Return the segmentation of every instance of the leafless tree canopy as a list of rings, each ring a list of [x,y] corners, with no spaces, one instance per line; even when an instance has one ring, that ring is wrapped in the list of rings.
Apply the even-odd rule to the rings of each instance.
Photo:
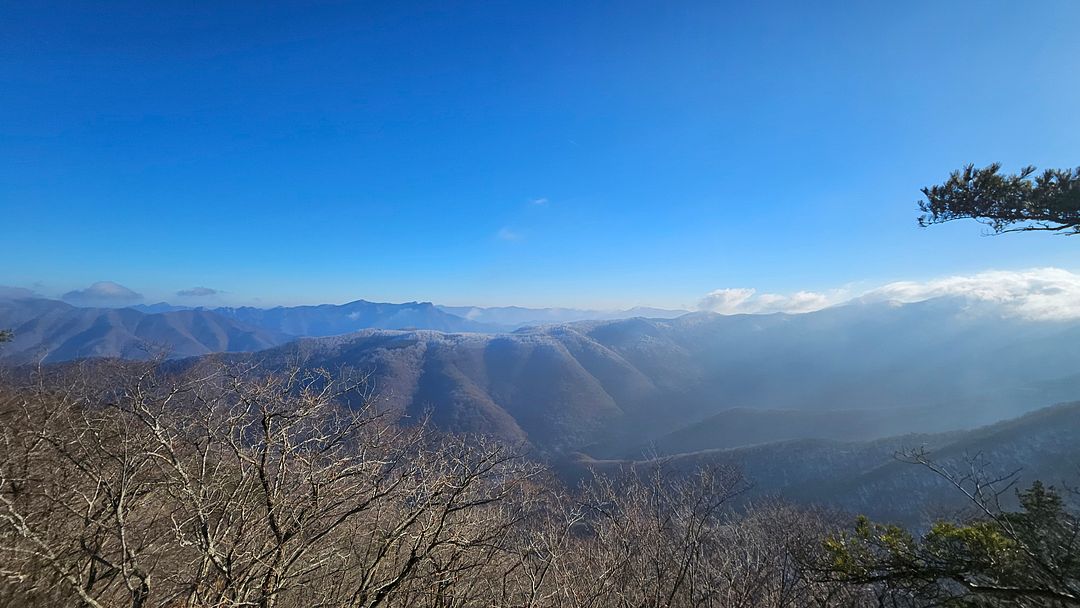
[[[599,478],[575,492],[562,489],[544,469],[510,447],[475,437],[439,435],[423,423],[401,424],[382,414],[369,394],[359,407],[341,408],[341,396],[363,390],[363,383],[341,383],[325,372],[299,370],[271,376],[207,365],[170,379],[152,364],[111,372],[96,370],[2,389],[0,400],[0,606],[263,607],[378,606],[465,607],[696,607],[858,605],[859,590],[815,583],[801,565],[828,528],[822,518],[777,504],[734,516],[727,502],[743,485],[732,470],[702,471],[690,478],[667,479],[660,468],[630,472],[616,479]]]

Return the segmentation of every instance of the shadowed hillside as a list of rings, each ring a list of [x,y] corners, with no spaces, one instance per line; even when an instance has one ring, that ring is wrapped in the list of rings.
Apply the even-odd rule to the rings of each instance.
[[[897,460],[898,453],[924,448],[934,461],[945,468],[963,472],[975,464],[986,466],[991,475],[1005,475],[1019,470],[1018,487],[1024,487],[1037,479],[1060,486],[1074,483],[1080,458],[1080,401],[1043,408],[1016,418],[972,430],[932,434],[908,434],[868,441],[849,442],[819,439],[781,441],[739,448],[700,451],[663,458],[671,470],[689,472],[704,466],[738,466],[753,487],[743,498],[748,501],[774,495],[802,503],[816,503],[887,520],[916,524],[953,512],[972,507],[954,487],[921,466]],[[643,460],[595,460],[579,454],[563,462],[560,469],[568,479],[579,479],[589,470],[608,473]],[[1015,497],[1006,493],[1005,502],[1009,506]]]

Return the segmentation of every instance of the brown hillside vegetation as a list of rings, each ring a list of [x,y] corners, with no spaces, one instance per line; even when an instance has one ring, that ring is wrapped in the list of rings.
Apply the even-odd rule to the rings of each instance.
[[[169,381],[152,366],[127,367],[108,375],[99,366],[95,375],[79,375],[73,367],[47,382],[3,390],[0,454],[0,606],[281,606],[733,606],[858,605],[871,588],[818,583],[802,565],[813,559],[822,538],[832,527],[822,515],[773,504],[734,515],[727,503],[744,485],[736,470],[721,467],[670,480],[657,469],[615,479],[599,479],[577,491],[567,491],[510,447],[472,437],[438,434],[427,425],[397,426],[372,407],[344,411],[335,404],[342,393],[359,389],[314,371],[255,378],[235,369],[204,366]]]

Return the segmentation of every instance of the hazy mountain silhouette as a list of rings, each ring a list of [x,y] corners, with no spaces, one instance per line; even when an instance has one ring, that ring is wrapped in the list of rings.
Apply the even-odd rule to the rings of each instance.
[[[159,302],[151,304],[136,304],[127,307],[137,310],[141,312],[154,314],[164,312],[170,312],[196,309],[197,307],[178,305],[174,305],[166,302]]]
[[[855,438],[872,439],[930,430],[965,429],[994,422],[1007,415],[1033,407],[1080,397],[1080,377],[1070,376],[1046,382],[1039,382],[925,406],[851,409],[815,410],[733,408],[724,410],[707,418],[623,451],[624,457],[635,458],[647,453],[659,456],[714,449],[720,449],[779,441],[810,438],[840,440]]]
[[[1035,322],[999,315],[991,308],[973,309],[958,300],[937,300],[901,306],[887,303],[849,305],[806,314],[739,315],[693,314],[673,319],[635,319],[551,325],[500,335],[365,330],[355,335],[306,340],[253,355],[271,369],[302,354],[309,365],[367,373],[392,409],[413,416],[429,410],[437,424],[454,431],[489,433],[530,443],[546,453],[585,449],[599,457],[624,457],[628,449],[655,441],[686,442],[690,449],[759,443],[808,436],[858,440],[903,431],[937,431],[986,424],[1060,400],[1080,397],[1080,377],[1075,377],[1080,359],[1080,322]],[[669,435],[675,431],[698,435],[690,439]]]
[[[309,306],[277,307],[267,309],[251,307],[223,307],[211,309],[215,313],[255,326],[296,336],[333,336],[370,328],[383,329],[418,329],[451,332],[485,332],[506,330],[505,327],[467,319],[444,311],[429,302],[380,303],[357,300],[341,305],[328,304]]]
[[[308,364],[346,373],[367,373],[389,407],[407,416],[427,415],[447,430],[483,433],[528,443],[547,455],[582,449],[599,458],[634,458],[647,448],[668,454],[799,439],[863,440],[906,432],[938,432],[986,424],[1059,401],[1080,398],[1080,321],[1032,321],[1004,315],[996,307],[943,298],[914,304],[856,303],[805,314],[733,315],[694,313],[671,319],[643,318],[551,324],[504,333],[470,333],[486,327],[424,303],[382,304],[359,301],[344,305],[174,310],[149,315],[132,309],[79,309],[57,301],[26,299],[0,302],[0,327],[13,327],[17,339],[2,351],[9,360],[62,360],[94,356],[143,357],[166,346],[174,356],[267,350],[249,355],[269,371],[295,360],[299,350]],[[287,334],[319,336],[373,326],[435,327],[443,331],[375,329],[284,344]]]
[[[186,310],[149,314],[129,308],[78,308],[54,299],[0,299],[0,326],[14,330],[14,339],[0,350],[0,357],[8,361],[21,362],[37,361],[52,362],[89,357],[117,357],[141,359],[163,354],[173,357],[186,357],[211,353],[261,350],[284,342],[290,338],[280,333],[253,327],[206,310]]]
[[[268,348],[302,336],[332,336],[369,328],[401,329],[414,328],[454,332],[507,330],[465,319],[442,311],[429,303],[388,304],[359,301],[338,305],[259,308],[194,308],[174,305],[163,302],[119,308],[97,308],[75,307],[60,300],[20,296],[0,298],[0,328],[15,330],[15,340],[0,352],[0,356],[9,361],[42,360],[52,362],[89,357],[145,358],[159,352],[174,358],[221,352],[253,351]]]
[[[381,303],[358,300],[346,304],[263,308],[253,307],[219,307],[207,309],[258,326],[298,336],[333,336],[369,328],[434,330],[450,332],[506,332],[528,326],[591,320],[612,320],[636,317],[673,318],[687,313],[687,311],[640,307],[615,311],[557,308],[443,306],[425,302]],[[156,313],[197,308],[160,302],[153,304],[138,304],[130,307],[143,312]]]
[[[565,308],[530,308],[514,306],[498,307],[446,306],[439,305],[438,308],[448,313],[474,321],[494,325],[515,328],[536,325],[571,322],[587,320],[613,320],[637,317],[658,318],[674,318],[685,314],[689,311],[641,307],[614,311]]]
[[[782,495],[785,499],[831,506],[881,519],[917,524],[947,513],[971,508],[970,502],[945,480],[921,466],[898,460],[898,452],[924,448],[936,464],[960,473],[970,472],[973,463],[995,477],[1017,472],[1018,488],[1038,479],[1054,486],[1074,479],[1080,456],[1080,401],[1050,406],[1009,420],[971,430],[932,434],[906,434],[869,441],[841,441],[809,439],[776,442],[739,448],[700,451],[662,458],[671,471],[692,471],[700,466],[736,465],[754,486],[743,498],[752,501],[765,496]],[[640,460],[598,460],[579,454],[561,464],[562,473],[571,479],[585,476],[589,470],[606,471],[644,462]],[[1010,492],[1001,496],[1007,506],[1016,497]]]

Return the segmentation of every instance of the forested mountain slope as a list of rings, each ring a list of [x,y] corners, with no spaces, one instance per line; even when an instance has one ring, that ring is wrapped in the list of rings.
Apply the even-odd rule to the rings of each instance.
[[[791,420],[769,420],[741,440],[743,444],[793,438],[790,431],[804,426],[798,417],[819,418],[818,428],[830,427],[829,416],[843,420],[842,410],[863,410],[866,424],[832,425],[835,439],[859,439],[890,434],[889,423],[922,419],[926,424],[909,424],[905,431],[934,431],[972,427],[1080,395],[1074,380],[1080,360],[1080,325],[1074,322],[1037,322],[1003,316],[991,308],[973,309],[956,300],[938,300],[908,305],[856,304],[800,315],[735,315],[693,314],[674,319],[636,319],[559,324],[499,335],[367,330],[350,336],[306,340],[247,357],[272,369],[302,355],[308,365],[367,374],[390,407],[414,417],[429,411],[437,424],[453,431],[488,433],[526,442],[545,452],[588,449],[598,457],[624,456],[626,451],[735,407],[747,410],[795,410]],[[920,419],[910,417],[908,410],[923,412]]]
[[[908,434],[868,441],[839,441],[816,439],[782,441],[740,448],[709,450],[660,458],[671,471],[691,471],[702,466],[738,466],[753,487],[743,498],[754,501],[771,495],[804,503],[815,503],[883,519],[918,524],[944,514],[970,509],[971,503],[948,482],[925,467],[898,459],[899,454],[922,449],[934,463],[959,474],[971,473],[973,465],[992,479],[1016,472],[1017,487],[1025,487],[1037,479],[1058,487],[1074,486],[1080,477],[1080,401],[1043,408],[1016,418],[971,430],[932,434]],[[581,478],[588,470],[607,471],[642,463],[647,460],[598,460],[579,455],[565,460],[560,468],[569,479]],[[1002,497],[1005,506],[1012,506],[1015,494],[1007,491]]]

